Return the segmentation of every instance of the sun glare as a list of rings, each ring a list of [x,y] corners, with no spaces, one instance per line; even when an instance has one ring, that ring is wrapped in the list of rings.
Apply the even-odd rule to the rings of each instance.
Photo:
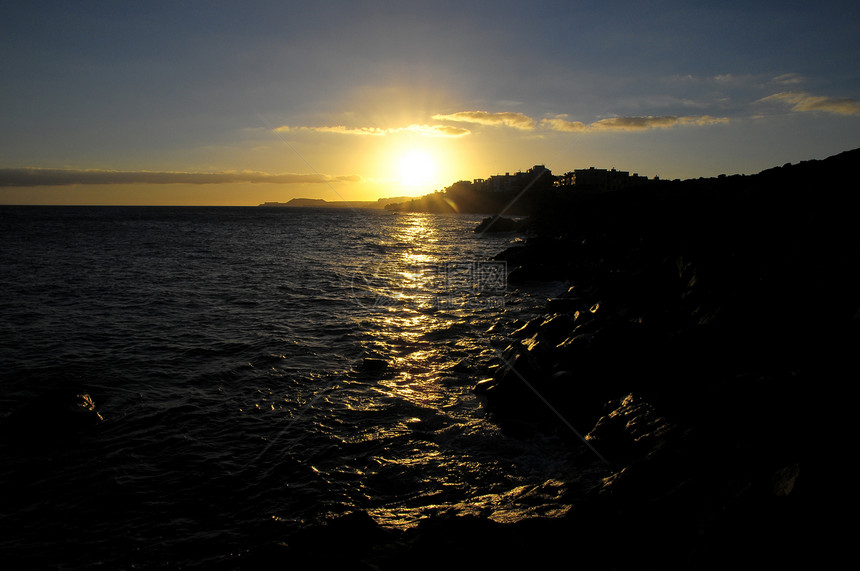
[[[435,182],[437,175],[437,167],[436,162],[431,155],[423,151],[410,151],[400,156],[398,165],[399,175],[399,179],[402,184],[412,187],[423,187],[431,185]]]

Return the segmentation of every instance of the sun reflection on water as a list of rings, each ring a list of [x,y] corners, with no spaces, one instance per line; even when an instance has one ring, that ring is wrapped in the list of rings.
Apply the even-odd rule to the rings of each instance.
[[[393,282],[387,285],[398,305],[371,314],[368,330],[374,335],[368,348],[376,354],[380,353],[389,363],[388,372],[379,383],[381,389],[389,396],[425,406],[435,405],[441,396],[437,383],[443,370],[447,367],[445,346],[433,338],[432,333],[451,326],[451,319],[437,311],[433,304],[434,297],[439,295],[443,286],[437,268],[447,260],[441,259],[438,250],[434,246],[440,238],[430,216],[423,214],[408,214],[403,216],[391,235],[393,241],[407,246],[384,261],[391,268],[388,274]]]
[[[384,258],[374,260],[375,278],[364,282],[384,303],[366,306],[360,317],[364,354],[375,366],[359,372],[358,385],[373,394],[353,409],[376,422],[361,423],[344,441],[350,446],[360,446],[369,453],[362,466],[364,493],[382,500],[367,511],[386,526],[406,527],[431,514],[452,512],[478,514],[504,521],[533,516],[552,517],[564,514],[552,489],[542,490],[529,481],[530,444],[521,444],[503,439],[498,428],[485,422],[485,413],[471,389],[473,379],[466,373],[474,362],[476,371],[494,354],[484,333],[498,317],[499,306],[480,306],[470,302],[485,300],[484,290],[469,287],[479,260],[471,259],[442,235],[439,218],[421,214],[403,214],[385,236]],[[552,462],[566,463],[565,457],[555,454]],[[508,474],[499,482],[498,472]],[[453,297],[454,303],[439,303]]]

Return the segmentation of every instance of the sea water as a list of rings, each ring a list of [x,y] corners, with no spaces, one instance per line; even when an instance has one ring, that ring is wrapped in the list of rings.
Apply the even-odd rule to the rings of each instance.
[[[514,289],[505,282],[505,266],[491,258],[520,238],[510,233],[477,235],[472,230],[483,217],[343,209],[168,207],[6,207],[0,207],[0,412],[5,421],[26,410],[31,424],[6,423],[2,441],[0,544],[5,557],[24,564],[116,568],[221,564],[256,546],[280,540],[297,528],[361,509],[383,525],[404,528],[425,517],[446,513],[482,515],[500,521],[564,513],[558,491],[576,480],[581,449],[552,433],[507,434],[492,419],[471,388],[497,364],[508,333],[565,283]],[[53,409],[39,406],[64,386],[91,395],[103,420],[72,434],[52,420]],[[35,422],[49,427],[38,439],[20,432]]]

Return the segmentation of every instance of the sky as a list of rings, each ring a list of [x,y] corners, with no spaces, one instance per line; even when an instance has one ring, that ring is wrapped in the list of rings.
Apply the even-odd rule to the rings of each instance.
[[[669,2],[641,0],[630,2],[316,2],[310,3],[236,1],[58,2],[0,1],[0,204],[102,204],[251,205],[300,197],[337,201],[426,194],[455,182],[524,170],[542,163],[555,174],[586,167],[613,168],[664,179],[754,173],[777,165],[827,157],[860,146],[860,3],[854,1]]]

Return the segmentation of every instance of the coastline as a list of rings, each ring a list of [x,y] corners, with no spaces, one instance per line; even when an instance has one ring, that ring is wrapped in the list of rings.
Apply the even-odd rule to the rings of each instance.
[[[588,197],[534,218],[536,236],[496,257],[508,261],[511,285],[554,279],[570,282],[569,292],[548,301],[543,315],[519,325],[496,370],[476,380],[475,391],[485,396],[490,419],[501,424],[526,420],[549,430],[575,429],[595,449],[594,464],[607,465],[609,474],[562,519],[533,518],[504,524],[470,516],[433,517],[406,531],[385,530],[362,512],[301,530],[279,544],[244,554],[239,565],[249,568],[280,560],[358,564],[362,568],[435,567],[453,562],[463,565],[510,565],[573,560],[589,568],[720,567],[742,559],[752,564],[776,566],[814,555],[818,564],[836,556],[839,535],[826,512],[831,500],[832,446],[839,446],[843,413],[830,396],[840,392],[840,380],[857,376],[852,352],[860,339],[856,268],[860,266],[858,230],[851,217],[850,198],[841,184],[858,160],[858,150],[827,159],[770,169],[757,175],[654,185],[647,190]],[[346,543],[336,554],[324,548],[333,541]],[[820,543],[819,533],[833,534]]]

